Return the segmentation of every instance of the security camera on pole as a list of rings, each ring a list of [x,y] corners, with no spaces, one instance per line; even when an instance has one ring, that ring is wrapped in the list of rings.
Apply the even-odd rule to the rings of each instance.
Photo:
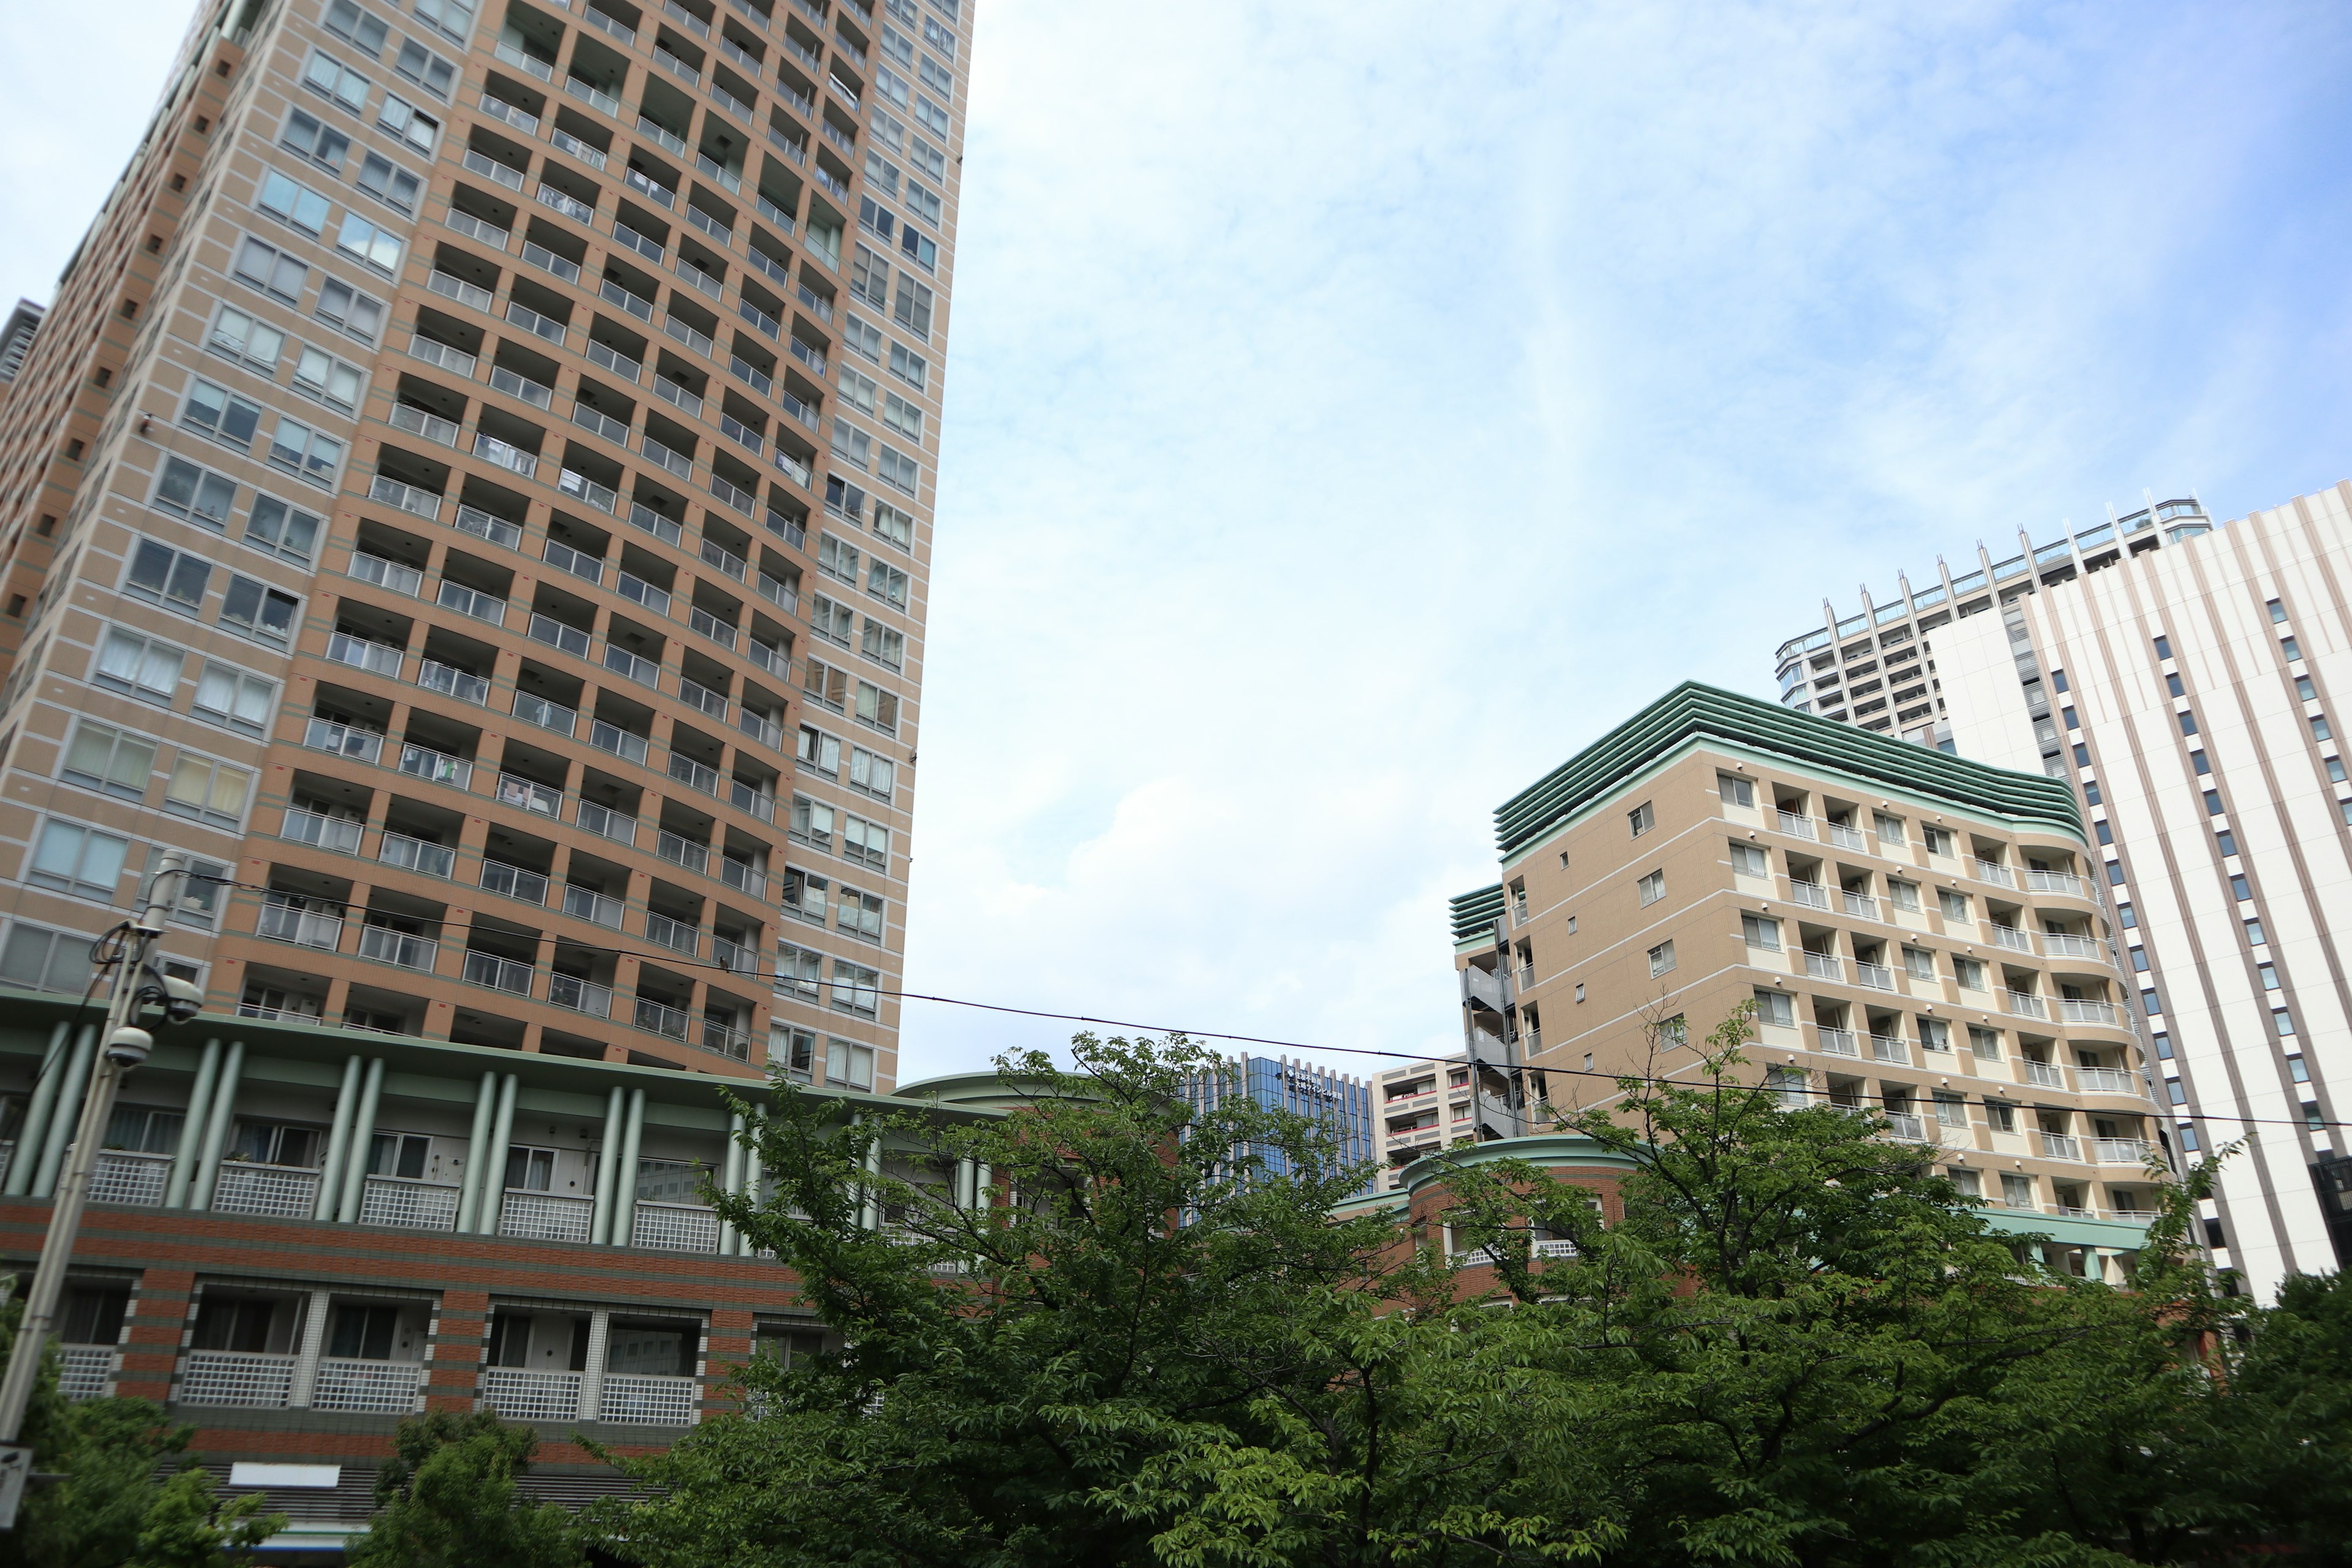
[[[13,1529],[30,1467],[31,1451],[17,1442],[57,1311],[90,1179],[121,1081],[129,1071],[145,1061],[153,1047],[153,1037],[136,1021],[147,1006],[161,1006],[172,1023],[184,1023],[199,1012],[204,994],[190,983],[163,975],[150,961],[171,910],[181,898],[188,867],[184,854],[168,850],[159,861],[142,915],[121,931],[121,945],[113,961],[112,990],[100,1063],[89,1089],[73,1142],[56,1190],[51,1220],[0,1390],[0,1529]]]

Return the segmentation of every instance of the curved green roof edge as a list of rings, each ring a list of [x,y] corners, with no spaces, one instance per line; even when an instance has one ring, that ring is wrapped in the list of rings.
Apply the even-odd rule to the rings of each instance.
[[[1496,838],[1506,858],[1607,794],[1610,789],[1692,739],[1712,737],[1788,756],[1795,761],[1950,801],[1956,805],[2017,820],[2043,823],[2081,837],[2084,829],[2074,791],[2067,783],[1961,759],[1922,746],[1694,681],[1679,685],[1496,809]],[[1455,900],[1457,931],[1463,901],[1475,894]]]
[[[1457,942],[1486,931],[1505,911],[1504,888],[1499,882],[1449,899],[1453,936]]]

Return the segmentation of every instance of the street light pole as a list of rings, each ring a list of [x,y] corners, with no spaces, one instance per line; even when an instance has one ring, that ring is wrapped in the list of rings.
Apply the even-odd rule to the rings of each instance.
[[[49,1226],[0,1390],[0,1528],[11,1528],[29,1454],[16,1447],[52,1329],[94,1167],[121,1080],[152,1049],[152,1037],[135,1025],[146,964],[178,896],[186,870],[186,856],[169,850],[161,858],[141,916],[127,932],[117,963],[100,1058],[56,1194]]]

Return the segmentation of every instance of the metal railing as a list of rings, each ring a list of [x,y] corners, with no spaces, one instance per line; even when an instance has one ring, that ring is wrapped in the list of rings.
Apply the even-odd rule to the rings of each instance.
[[[2142,1166],[2156,1153],[2155,1146],[2147,1141],[2138,1139],[2098,1137],[2093,1140],[2094,1152],[2098,1163],[2117,1163]]]
[[[646,926],[646,935],[648,941],[679,953],[691,955],[698,953],[700,931],[698,926],[648,910]],[[641,1011],[646,1003],[640,998]]]
[[[397,771],[404,774],[464,789],[469,787],[472,764],[471,761],[413,742],[404,742]]]
[[[476,704],[486,704],[490,688],[488,678],[472,673],[429,658],[421,660],[415,682],[420,688],[452,697],[459,700]]]
[[[1914,1142],[1930,1142],[1921,1117],[1915,1113],[1887,1111],[1883,1113],[1888,1124],[1889,1135],[1896,1140]]]
[[[354,580],[385,587],[390,591],[410,596],[420,596],[423,573],[417,568],[369,553],[355,552],[350,559],[349,574]]]
[[[675,864],[699,873],[708,873],[710,847],[665,829],[657,831],[656,849],[659,857]]]
[[[2040,1131],[2038,1137],[2042,1154],[2047,1158],[2080,1163],[2084,1162],[2080,1142],[2073,1136],[2045,1131]]]
[[[1844,977],[1843,961],[1837,955],[1807,951],[1804,955],[1806,974],[1810,977],[1842,981]]]
[[[1907,1043],[1899,1037],[1882,1036],[1874,1033],[1870,1036],[1873,1059],[1882,1062],[1907,1065],[1909,1060]]]
[[[2054,957],[2076,957],[2095,960],[2102,958],[2102,943],[2095,938],[2063,932],[2043,932],[2040,938],[2041,949],[2044,955]]]
[[[191,1349],[183,1357],[175,1401],[182,1404],[261,1408],[284,1408],[289,1401],[296,1356],[289,1354],[268,1354]]]
[[[338,853],[357,854],[365,826],[362,821],[331,816],[306,809],[289,807],[285,813],[279,837],[286,841],[308,845]]]
[[[434,969],[437,957],[437,942],[381,925],[365,923],[362,928],[359,948],[359,956],[413,970],[429,973]]]
[[[2014,883],[2010,868],[1999,863],[1977,858],[1971,861],[1971,874],[1976,879],[2001,887],[2013,887]]]
[[[499,803],[533,814],[560,819],[563,793],[561,789],[509,773],[500,772],[494,795]]]
[[[64,1399],[76,1402],[109,1396],[113,1382],[119,1352],[114,1346],[66,1345],[61,1347],[58,1391]]]
[[[1792,880],[1790,884],[1790,900],[1803,906],[1826,911],[1832,907],[1827,889],[1820,883]]]
[[[2137,1093],[2141,1085],[2130,1070],[2108,1068],[2079,1066],[2074,1069],[2078,1087],[2084,1092]]]
[[[603,1379],[600,1391],[598,1418],[603,1421],[627,1424],[667,1426],[689,1426],[695,1424],[698,1395],[698,1381],[688,1377],[608,1373]]]
[[[372,672],[398,678],[404,658],[404,650],[397,645],[381,643],[340,631],[331,635],[327,654],[331,660]]]
[[[635,1026],[683,1042],[689,1037],[690,1018],[685,1011],[646,996],[633,996]]]
[[[2089,999],[2062,997],[2057,999],[2058,1016],[2063,1022],[2095,1023],[2121,1026],[2124,1021],[2121,1008],[2115,1004]]]
[[[637,818],[597,803],[582,801],[575,809],[574,821],[584,829],[602,837],[625,844],[635,844]]]
[[[173,1156],[117,1150],[103,1150],[97,1157],[87,1191],[88,1202],[125,1206],[151,1207],[161,1204],[164,1194]]]
[[[578,710],[541,697],[517,691],[511,712],[520,721],[569,737],[574,734],[579,716]]]
[[[609,987],[575,976],[557,973],[551,976],[549,1001],[551,1005],[600,1019],[609,1019],[612,1012],[613,993]]]
[[[509,1188],[505,1192],[499,1214],[499,1235],[518,1238],[584,1244],[589,1238],[593,1203],[587,1198]]]
[[[322,1359],[317,1366],[310,1405],[315,1409],[383,1415],[407,1415],[421,1407],[425,1367],[422,1363],[338,1359]]]
[[[262,937],[330,952],[338,950],[344,921],[340,917],[290,904],[265,902],[259,912],[256,933]]]
[[[381,836],[378,860],[382,864],[416,871],[424,875],[446,879],[453,873],[456,852],[451,847],[436,844],[400,833],[386,831]]]
[[[393,1228],[446,1231],[454,1230],[458,1200],[457,1186],[394,1177],[370,1176],[365,1180],[360,1213],[361,1224]]]
[[[1856,1037],[1851,1030],[1824,1026],[1816,1026],[1820,1049],[1826,1054],[1859,1058],[1860,1052]]]
[[[455,512],[454,524],[459,531],[509,548],[518,548],[521,536],[521,529],[517,523],[461,502]]]
[[[317,1170],[239,1163],[230,1160],[220,1166],[210,1207],[216,1212],[249,1214],[279,1217],[309,1218],[314,1210],[320,1177]]]
[[[1828,841],[1835,847],[1857,850],[1867,850],[1871,843],[1865,836],[1848,826],[1834,822],[1825,824]]]
[[[2017,1058],[2016,1065],[2022,1082],[2037,1086],[2063,1089],[2067,1086],[2063,1068],[2055,1064],[2021,1057]]]
[[[595,889],[575,884],[567,884],[564,889],[563,910],[568,915],[614,930],[621,929],[626,906],[625,900]]]
[[[509,994],[528,997],[532,991],[535,970],[530,963],[469,948],[464,954],[460,976],[465,981]]]
[[[1991,927],[1995,945],[2012,951],[2032,952],[2032,944],[2027,933],[2016,928],[1996,924]]]
[[[1889,966],[1858,960],[1854,965],[1859,984],[1864,987],[1891,992],[1896,989],[1895,972]]]
[[[719,1221],[714,1212],[700,1205],[647,1203],[640,1200],[635,1206],[630,1245],[651,1249],[716,1253],[719,1237]]]
[[[1840,902],[1843,912],[1852,916],[1875,921],[1881,918],[1877,900],[1871,896],[1841,890]]]
[[[2024,873],[2024,881],[2027,890],[2063,893],[2079,898],[2086,896],[2084,880],[2074,874],[2028,868]]]
[[[2004,1010],[2015,1016],[2040,1018],[2046,1016],[2042,998],[2031,993],[2005,990],[2002,994]]]
[[[1776,812],[1778,828],[1784,834],[1811,840],[1817,837],[1812,820],[1802,815],[1781,810]]]
[[[572,1372],[538,1372],[516,1368],[485,1367],[481,1374],[481,1393],[484,1403],[499,1415],[515,1420],[540,1423],[564,1423],[579,1419],[583,1374]]]
[[[307,722],[304,743],[308,747],[373,763],[380,757],[384,735],[381,732],[312,716]]]

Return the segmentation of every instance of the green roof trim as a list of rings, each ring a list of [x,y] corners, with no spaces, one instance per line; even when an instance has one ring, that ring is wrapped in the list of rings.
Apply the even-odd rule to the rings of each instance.
[[[1449,904],[1454,939],[1456,943],[1484,935],[1504,913],[1505,900],[1503,886],[1498,883],[1451,898]]]
[[[1496,837],[1506,859],[1689,742],[1709,737],[2012,820],[2042,824],[2081,838],[2084,831],[2074,789],[2065,782],[1970,762],[1914,743],[1696,682],[1685,681],[1496,809]],[[1499,914],[1499,889],[1453,900],[1457,941],[1463,929],[1465,903],[1490,893]]]

